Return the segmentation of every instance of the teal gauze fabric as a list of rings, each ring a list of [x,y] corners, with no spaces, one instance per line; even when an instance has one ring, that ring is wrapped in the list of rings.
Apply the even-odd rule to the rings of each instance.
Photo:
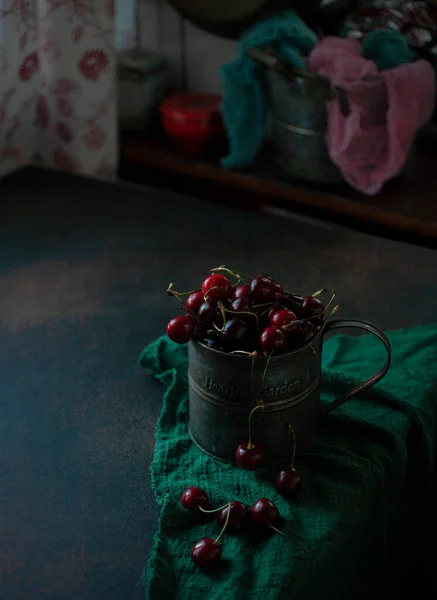
[[[422,582],[435,570],[436,530],[431,523],[436,504],[434,485],[437,397],[437,325],[394,332],[389,335],[393,351],[392,366],[383,381],[320,419],[317,435],[307,451],[297,457],[296,466],[303,474],[303,489],[297,501],[286,500],[274,489],[270,469],[249,472],[235,466],[221,463],[203,454],[190,440],[187,429],[188,413],[187,350],[162,337],[146,348],[140,357],[140,365],[154,371],[165,387],[162,411],[157,425],[155,454],[152,465],[152,483],[161,512],[159,527],[144,576],[147,597],[151,600],[281,600],[328,600],[378,598],[394,561],[398,580],[404,570]],[[193,543],[205,536],[215,538],[220,531],[216,520],[205,520],[184,510],[179,501],[182,491],[190,485],[200,486],[207,492],[213,506],[218,507],[234,498],[251,506],[259,497],[267,497],[276,504],[283,518],[282,529],[305,546],[307,555],[302,556],[299,547],[281,535],[250,530],[245,533],[224,535],[222,560],[213,569],[200,570],[191,562],[190,553]],[[379,369],[385,360],[384,349],[377,339],[368,335],[355,338],[340,335],[330,339],[324,344],[322,404],[329,402]]]
[[[375,29],[366,35],[362,42],[362,53],[365,58],[374,62],[380,71],[398,67],[405,64],[413,62],[417,59],[417,55],[410,47],[405,37],[399,32],[387,29]],[[340,37],[346,37],[353,28],[349,26],[344,26],[340,33]]]
[[[237,58],[222,67],[222,82],[223,100],[221,110],[228,137],[230,152],[222,161],[222,165],[227,169],[243,168],[251,165],[260,148],[264,138],[266,119],[269,107],[268,97],[267,78],[263,68],[257,65],[246,54],[246,49],[250,47],[264,48],[272,45],[289,63],[298,68],[305,68],[304,57],[308,55],[317,42],[317,35],[306,26],[294,11],[287,11],[257,23],[244,34],[240,42]]]
[[[405,38],[401,33],[389,30],[379,29],[371,32],[363,39],[362,46],[362,52],[366,59],[374,61],[379,70],[386,70],[416,61],[417,54],[410,48]]]

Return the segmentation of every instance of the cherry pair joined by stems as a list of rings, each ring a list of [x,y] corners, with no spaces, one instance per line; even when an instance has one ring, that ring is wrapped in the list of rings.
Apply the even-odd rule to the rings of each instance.
[[[183,493],[181,497],[181,503],[183,507],[192,512],[205,513],[207,514],[218,513],[218,522],[223,526],[218,537],[214,540],[208,537],[202,538],[195,543],[191,551],[191,557],[194,563],[201,567],[213,564],[219,560],[222,552],[222,546],[218,543],[224,533],[228,528],[234,531],[241,531],[246,528],[248,522],[249,512],[246,505],[238,501],[232,501],[217,509],[212,510],[208,509],[209,501],[207,494],[200,488],[193,486],[189,486]]]
[[[258,410],[264,408],[263,404],[254,407],[250,413],[248,421],[248,441],[240,444],[237,449],[236,454],[236,462],[243,468],[247,470],[254,470],[262,465],[264,457],[264,451],[261,444],[252,442],[251,427],[251,422],[253,414]],[[302,474],[294,468],[294,463],[296,451],[296,437],[294,429],[290,423],[288,426],[293,436],[293,448],[291,462],[290,466],[281,470],[276,474],[275,481],[276,487],[281,494],[288,498],[292,498],[296,495],[302,484]]]
[[[187,510],[194,513],[204,513],[209,514],[218,513],[218,521],[224,526],[228,512],[230,513],[230,519],[228,525],[230,529],[238,531],[243,529],[248,515],[248,511],[246,506],[240,502],[236,501],[232,501],[217,509],[209,509],[209,500],[205,490],[195,486],[191,486],[185,489],[181,497],[181,505]]]
[[[249,510],[245,504],[234,500],[215,510],[204,509],[202,505],[210,503],[206,494],[201,488],[191,487],[185,490],[181,498],[182,505],[187,509],[187,499],[189,499],[188,506],[190,511],[205,513],[218,513],[218,520],[222,527],[219,536],[214,540],[208,537],[198,540],[192,548],[191,557],[194,563],[201,567],[208,566],[218,561],[222,552],[222,546],[218,543],[228,527],[234,531],[240,532],[247,528],[249,523],[259,527],[269,527],[274,531],[286,537],[295,543],[298,543],[276,527],[280,517],[279,511],[272,501],[261,497]],[[306,550],[299,544],[304,555]]]

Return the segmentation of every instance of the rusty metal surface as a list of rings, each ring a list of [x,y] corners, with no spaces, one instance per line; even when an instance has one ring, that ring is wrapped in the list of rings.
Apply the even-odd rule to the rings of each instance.
[[[437,252],[359,234],[330,224],[262,216],[171,194],[101,183],[30,168],[0,182],[0,594],[1,600],[55,599],[116,600],[143,596],[137,585],[157,524],[157,510],[150,487],[149,470],[162,389],[149,373],[141,373],[135,362],[140,349],[163,332],[166,321],[176,313],[175,305],[163,293],[169,280],[176,280],[178,288],[192,288],[210,268],[225,263],[250,272],[271,272],[290,289],[305,292],[335,285],[342,306],[341,317],[369,319],[383,328],[397,328],[436,321]]]

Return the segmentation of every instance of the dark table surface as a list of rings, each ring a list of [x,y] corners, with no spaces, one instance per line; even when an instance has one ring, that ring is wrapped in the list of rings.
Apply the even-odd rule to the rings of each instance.
[[[175,281],[179,289],[192,289],[214,265],[226,264],[250,272],[271,272],[291,289],[306,292],[335,285],[342,307],[341,316],[370,319],[388,330],[436,321],[437,252],[372,237],[330,224],[308,220],[267,217],[172,194],[72,177],[29,167],[0,182],[0,596],[2,600],[126,599],[143,596],[138,583],[151,545],[158,514],[150,486],[149,469],[153,451],[155,423],[160,409],[162,389],[149,373],[141,372],[135,361],[143,346],[159,336],[176,309],[164,292],[169,281]]]

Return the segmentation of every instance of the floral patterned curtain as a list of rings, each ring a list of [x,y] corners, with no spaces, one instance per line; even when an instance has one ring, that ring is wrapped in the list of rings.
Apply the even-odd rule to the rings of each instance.
[[[32,160],[36,160],[53,167],[68,171],[109,176],[114,174],[117,162],[117,137],[114,0],[0,0],[0,175]]]

